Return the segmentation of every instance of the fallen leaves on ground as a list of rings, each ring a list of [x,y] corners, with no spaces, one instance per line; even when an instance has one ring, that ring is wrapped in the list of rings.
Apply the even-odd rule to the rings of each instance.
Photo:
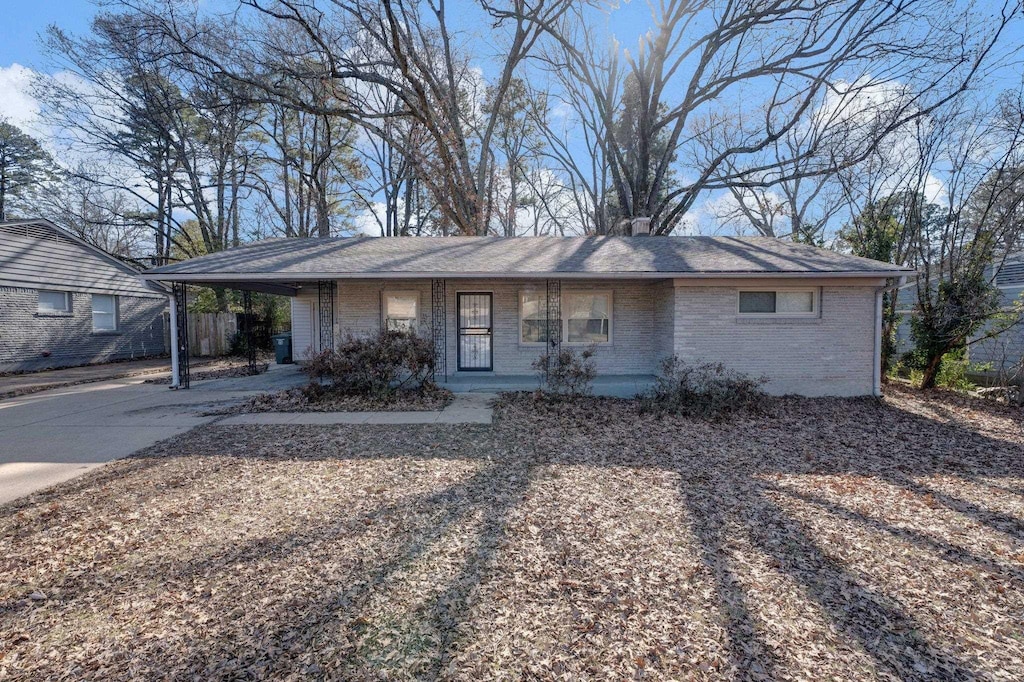
[[[190,381],[198,381],[252,376],[247,359],[229,358],[214,361],[198,370],[190,371]],[[143,383],[156,384],[171,384],[171,377],[160,377],[146,380]],[[261,374],[266,372],[269,366],[269,362],[257,362],[255,374]]]
[[[350,412],[373,411],[440,411],[453,400],[453,393],[445,388],[431,385],[413,389],[403,389],[377,396],[341,393],[327,389],[313,394],[307,387],[298,387],[254,396],[221,412],[227,414],[271,412]]]
[[[563,404],[538,403],[525,394],[502,398],[493,426],[207,426],[0,510],[0,679],[406,679],[410,678],[493,679],[1017,679],[1024,666],[1024,438],[1020,410],[938,394],[924,396],[894,387],[884,401],[777,398],[767,415],[716,423],[638,415],[630,400],[590,399]]]

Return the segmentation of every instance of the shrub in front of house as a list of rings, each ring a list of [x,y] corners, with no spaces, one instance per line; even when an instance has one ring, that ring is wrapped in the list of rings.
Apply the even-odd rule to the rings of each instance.
[[[311,381],[308,391],[312,395],[328,391],[381,398],[406,390],[419,389],[431,383],[435,362],[433,343],[411,331],[383,330],[375,334],[363,336],[347,335],[335,349],[328,349],[309,355],[303,369]]]
[[[676,355],[662,361],[659,374],[652,388],[637,396],[641,413],[674,414],[703,419],[718,420],[740,411],[760,411],[764,407],[766,396],[762,388],[768,379],[751,377],[745,374],[728,369],[721,363],[690,364],[683,361]]]
[[[550,351],[543,354],[532,363],[532,367],[537,373],[541,383],[541,392],[549,395],[572,396],[589,395],[592,391],[592,384],[597,374],[596,367],[593,358],[596,350],[591,346],[578,352],[573,348],[562,346],[556,351]]]

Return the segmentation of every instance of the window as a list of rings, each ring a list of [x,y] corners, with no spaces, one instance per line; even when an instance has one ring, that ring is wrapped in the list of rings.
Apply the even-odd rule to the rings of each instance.
[[[386,292],[384,296],[385,318],[385,325],[387,330],[396,331],[416,330],[418,316],[419,294],[415,292]]]
[[[92,294],[92,306],[93,332],[108,332],[117,330],[117,297],[112,295]]]
[[[561,298],[561,307],[562,319],[552,320],[552,324],[560,331],[563,342],[585,344],[610,342],[612,299],[611,292],[563,292]],[[547,307],[546,292],[522,292],[520,299],[521,343],[544,343],[548,342],[547,323]]]
[[[562,315],[566,318],[564,340],[569,343],[608,343],[610,339],[611,294],[607,293],[574,293],[566,293],[562,299]]]
[[[546,293],[538,292],[522,292],[521,297],[521,341],[525,343],[546,343],[548,339],[547,328],[547,308]],[[559,319],[555,324],[561,324]]]
[[[71,313],[71,296],[70,292],[51,291],[41,290],[38,293],[38,299],[37,310],[41,313]]]
[[[802,290],[752,291],[739,291],[738,312],[743,314],[794,316],[809,316],[817,313],[817,292],[813,288]]]

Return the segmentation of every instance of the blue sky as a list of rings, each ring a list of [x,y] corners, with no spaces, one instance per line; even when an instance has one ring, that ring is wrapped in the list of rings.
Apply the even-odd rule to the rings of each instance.
[[[97,4],[88,0],[3,0],[3,38],[0,42],[0,67],[8,67],[14,63],[40,70],[46,66],[45,57],[39,43],[39,35],[52,23],[72,33],[81,33],[87,31],[92,17],[100,9]],[[631,45],[650,22],[650,10],[645,2],[635,1],[623,4],[615,13],[615,31],[630,34],[626,39]]]
[[[0,66],[10,66],[13,62],[30,67],[43,67],[43,57],[37,37],[48,25],[55,23],[72,32],[81,32],[87,29],[91,18],[97,11],[97,6],[84,0],[4,0],[3,23],[3,38],[0,42]]]

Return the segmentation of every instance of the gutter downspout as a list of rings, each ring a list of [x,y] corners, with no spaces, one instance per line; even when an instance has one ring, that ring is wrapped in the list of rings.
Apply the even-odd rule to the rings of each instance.
[[[881,384],[881,365],[882,339],[883,297],[884,288],[877,288],[875,292],[875,318],[874,341],[873,366],[873,388],[872,395],[876,397],[882,397]]]
[[[881,365],[883,314],[883,294],[900,288],[904,285],[907,278],[901,275],[894,285],[876,288],[875,293],[875,319],[873,365],[873,396],[882,397],[881,382]]]
[[[172,294],[168,296],[170,303],[170,325],[171,347],[171,369],[172,375],[170,388],[177,389],[180,387],[179,372],[178,340],[177,307],[175,296]]]

